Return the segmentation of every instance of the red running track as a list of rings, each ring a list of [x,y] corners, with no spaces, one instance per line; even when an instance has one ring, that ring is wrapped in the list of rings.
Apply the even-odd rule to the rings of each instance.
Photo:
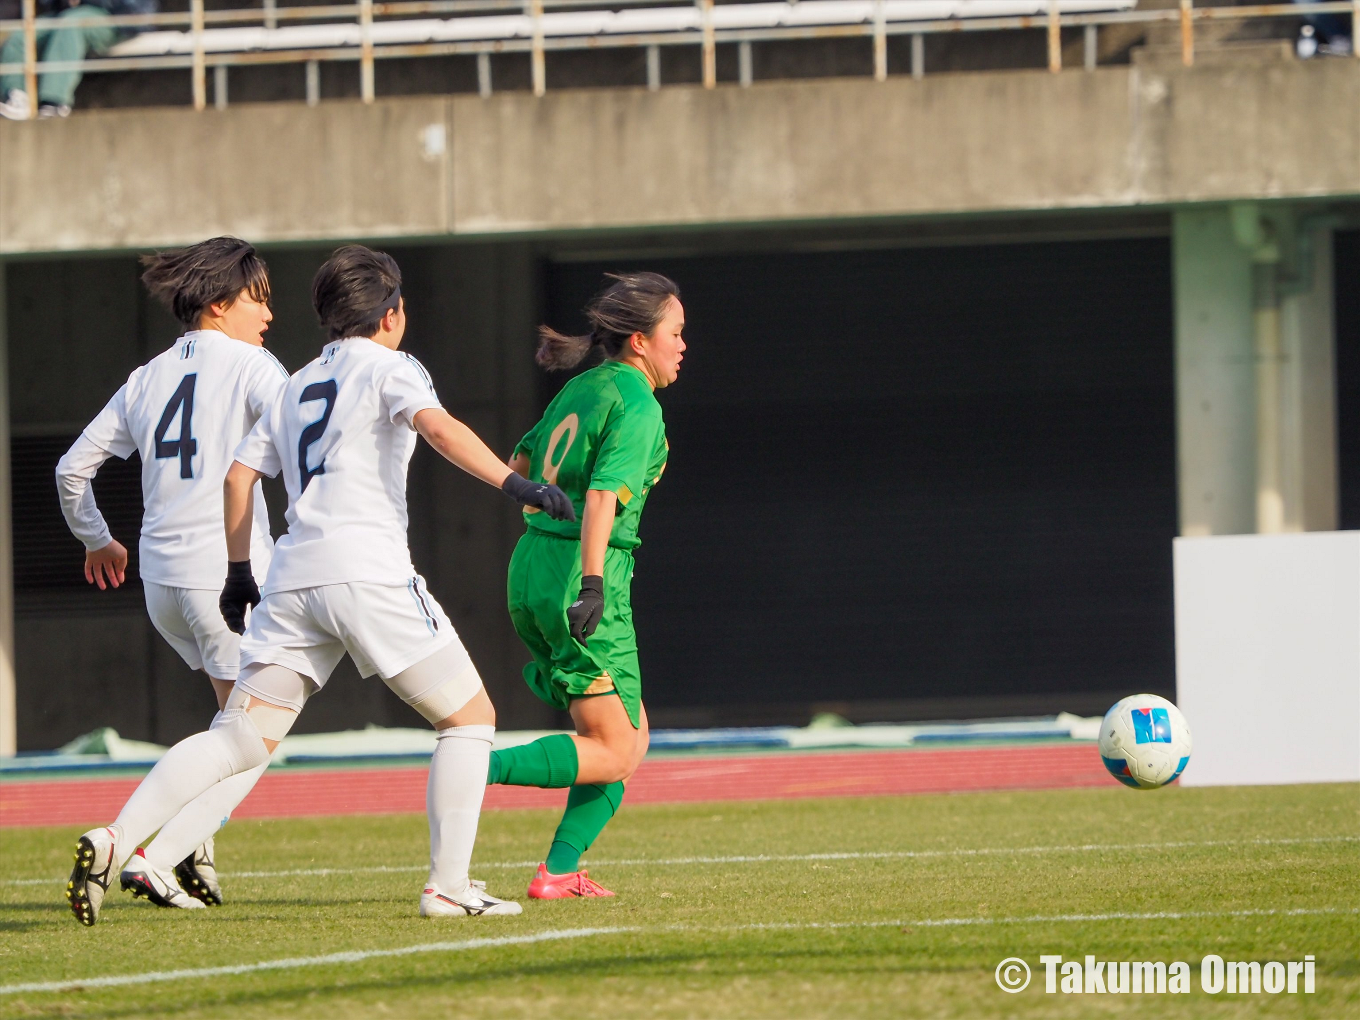
[[[1081,787],[1111,783],[1093,744],[1060,744],[959,749],[807,753],[789,752],[723,757],[661,758],[645,761],[628,785],[627,803],[666,803]],[[424,812],[427,768],[386,767],[270,771],[232,815],[257,818]],[[65,779],[0,782],[0,827],[96,824],[112,820],[139,780],[135,778]],[[487,789],[486,808],[562,808],[567,791],[495,786]]]

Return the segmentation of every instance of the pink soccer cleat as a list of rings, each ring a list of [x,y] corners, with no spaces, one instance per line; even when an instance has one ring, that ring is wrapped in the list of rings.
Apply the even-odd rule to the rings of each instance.
[[[548,872],[545,864],[540,864],[536,876],[529,885],[527,897],[534,899],[551,899],[581,897],[611,897],[616,895],[589,878],[585,870],[559,875],[553,875]]]

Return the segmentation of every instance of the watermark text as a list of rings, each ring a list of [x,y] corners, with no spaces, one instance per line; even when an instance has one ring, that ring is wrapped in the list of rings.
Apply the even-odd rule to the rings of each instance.
[[[1043,985],[1045,994],[1189,994],[1196,970],[1186,961],[1101,961],[1091,954],[1078,961],[1053,954],[1038,957],[1043,970]],[[1211,953],[1201,959],[1198,968],[1199,991],[1209,994],[1313,994],[1315,990],[1315,957],[1309,953],[1300,961],[1233,961]],[[994,977],[1000,989],[1013,993],[1022,991],[1030,984],[1030,966],[1019,957],[1010,957],[998,964]]]

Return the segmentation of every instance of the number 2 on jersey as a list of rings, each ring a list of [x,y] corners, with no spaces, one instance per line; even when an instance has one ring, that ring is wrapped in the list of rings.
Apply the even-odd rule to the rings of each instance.
[[[299,399],[299,405],[320,400],[325,400],[325,408],[321,417],[304,428],[299,438],[298,453],[298,463],[300,475],[300,492],[305,492],[313,477],[325,473],[324,456],[315,468],[308,467],[308,452],[310,447],[320,440],[326,429],[333,410],[338,391],[337,384],[333,379],[323,382],[311,384],[304,388]]]
[[[185,375],[164,409],[154,435],[156,459],[166,459],[178,456],[180,463],[180,478],[193,479],[192,458],[197,453],[197,442],[192,435],[192,420],[196,379],[196,372]],[[178,412],[180,419],[180,431],[178,439],[166,440],[166,435]]]

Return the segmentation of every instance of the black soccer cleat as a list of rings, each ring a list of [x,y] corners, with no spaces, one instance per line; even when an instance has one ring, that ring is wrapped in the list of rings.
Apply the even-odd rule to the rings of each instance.
[[[175,876],[184,892],[210,906],[218,906],[223,904],[222,894],[213,859],[213,842],[212,837],[177,865],[174,870]]]

